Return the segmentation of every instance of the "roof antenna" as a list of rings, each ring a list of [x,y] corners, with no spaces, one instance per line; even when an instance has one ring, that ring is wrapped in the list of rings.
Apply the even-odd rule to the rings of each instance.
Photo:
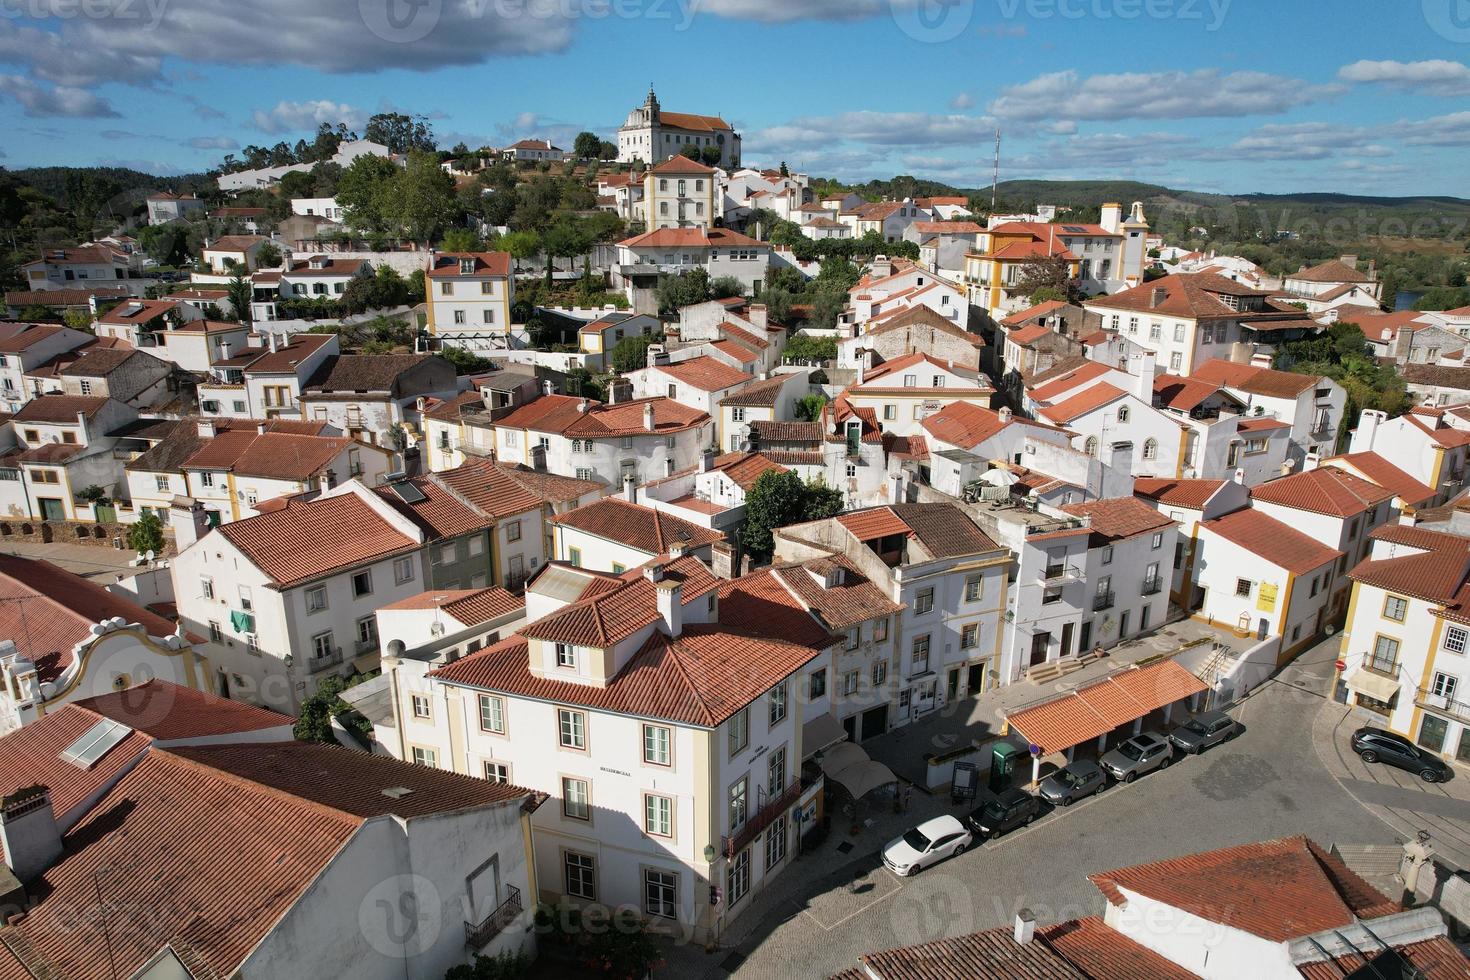
[[[1000,163],[1001,141],[1001,131],[998,125],[995,134],[995,145],[994,166],[992,187],[991,210],[992,218],[996,210],[998,179]]]

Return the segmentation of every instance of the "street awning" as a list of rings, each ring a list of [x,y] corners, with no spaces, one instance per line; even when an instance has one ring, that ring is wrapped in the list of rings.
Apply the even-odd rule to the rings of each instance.
[[[804,723],[802,731],[802,743],[803,759],[810,758],[819,751],[823,752],[847,739],[847,734],[842,724],[829,713],[824,713]]]
[[[1039,746],[1043,755],[1062,752],[1145,717],[1154,711],[1207,689],[1205,684],[1175,661],[1166,660],[1144,667],[1124,670],[1046,702],[1008,716],[1007,723],[1031,744]]]
[[[842,742],[823,755],[821,766],[825,777],[843,786],[855,800],[878,788],[897,782],[897,778],[888,767],[871,759],[861,747],[851,742]]]
[[[1346,687],[1373,700],[1385,703],[1390,702],[1399,690],[1401,684],[1398,680],[1360,668],[1345,680]]]

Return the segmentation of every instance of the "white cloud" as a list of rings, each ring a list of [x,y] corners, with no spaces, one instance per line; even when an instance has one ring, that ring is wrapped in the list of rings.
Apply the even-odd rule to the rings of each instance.
[[[757,150],[767,147],[831,145],[840,142],[851,142],[878,146],[905,146],[974,145],[984,143],[993,138],[992,123],[985,118],[959,114],[940,115],[924,113],[881,112],[863,110],[828,116],[799,117],[785,124],[758,131],[745,142]]]
[[[1246,71],[1223,74],[1217,69],[1203,69],[1190,72],[1126,73],[1083,76],[1070,70],[1047,74],[1005,89],[989,108],[994,115],[1011,119],[1101,120],[1225,117],[1278,113],[1337,94],[1339,86],[1310,85],[1296,78]]]
[[[42,87],[32,80],[16,75],[0,75],[0,93],[11,97],[24,108],[25,115],[38,118],[60,116],[82,118],[107,118],[120,117],[108,101],[84,89],[68,86]]]
[[[232,150],[239,148],[239,143],[233,138],[221,136],[199,136],[187,140],[185,145],[191,148],[207,150]]]
[[[114,50],[105,45],[88,48],[82,57],[61,33],[20,26],[0,17],[0,62],[27,66],[35,78],[61,86],[84,88],[107,82],[130,84],[150,84],[160,79],[161,57],[142,56]]]
[[[1413,62],[1359,60],[1340,69],[1338,77],[1347,82],[1382,84],[1399,91],[1413,91],[1434,96],[1456,97],[1470,95],[1470,66],[1449,60],[1429,60]]]
[[[1419,120],[1406,120],[1395,123],[1389,131],[1407,144],[1417,146],[1470,146],[1470,110]]]
[[[892,8],[892,4],[883,0],[699,0],[689,8],[695,13],[767,23],[781,23],[799,20],[848,21],[862,20],[886,13]],[[913,6],[912,0],[894,0],[900,5]]]
[[[268,134],[316,130],[322,122],[335,126],[338,122],[347,123],[349,128],[357,129],[365,124],[367,116],[360,110],[346,103],[336,103],[329,100],[314,100],[306,102],[282,101],[269,110],[257,109],[252,113],[251,124],[257,129]]]
[[[974,98],[969,92],[960,92],[950,101],[950,108],[956,110],[968,110],[974,106]]]

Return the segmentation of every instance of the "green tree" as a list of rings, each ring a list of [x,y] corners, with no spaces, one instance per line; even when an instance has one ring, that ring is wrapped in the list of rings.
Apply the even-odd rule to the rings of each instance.
[[[160,556],[165,546],[165,540],[163,526],[159,517],[151,511],[144,511],[137,521],[128,529],[128,546],[140,554],[151,551]]]
[[[95,333],[91,314],[84,310],[65,310],[62,315],[64,325],[72,329],[87,333]]]
[[[735,297],[743,297],[745,293],[745,286],[739,279],[733,276],[720,276],[710,281],[709,290],[711,299],[723,299]]]
[[[775,323],[785,323],[789,321],[793,302],[792,294],[788,290],[778,287],[766,286],[758,297],[758,301],[766,306],[769,320]]]
[[[708,274],[701,266],[684,273],[660,277],[656,291],[660,312],[667,315],[675,314],[684,307],[708,301],[710,297],[710,283]]]
[[[449,228],[444,234],[439,246],[442,251],[451,252],[472,252],[479,251],[484,245],[477,235],[469,228]]]
[[[513,260],[513,274],[519,272],[519,261],[538,255],[541,249],[540,237],[536,232],[528,230],[506,232],[495,243],[497,248],[510,254]]]
[[[590,249],[593,242],[592,237],[582,223],[573,217],[565,216],[553,224],[542,237],[542,245],[548,256],[546,278],[548,285],[552,282],[553,268],[552,257],[572,259],[585,254]]]
[[[798,474],[791,470],[781,471],[772,470],[762,474],[746,495],[746,521],[740,533],[742,544],[754,559],[762,563],[770,559],[774,549],[773,530],[804,520],[807,506],[807,487]]]
[[[431,124],[423,117],[394,112],[374,114],[368,121],[363,135],[365,139],[385,145],[391,152],[401,154],[413,151],[432,152],[437,148]]]
[[[370,154],[366,154],[357,158],[342,172],[336,196],[339,204],[344,208],[346,223],[353,228],[370,231],[385,231],[391,224],[385,210],[392,205],[390,188],[400,173],[398,166],[390,160]]]
[[[331,723],[333,718],[351,710],[349,705],[338,697],[346,686],[340,677],[331,676],[322,681],[313,694],[302,702],[298,718],[292,728],[295,740],[328,744],[338,744]]]
[[[1079,283],[1071,275],[1070,267],[1064,259],[1053,256],[1036,260],[1023,266],[1015,284],[1008,289],[1010,293],[1036,301],[1035,295],[1045,289],[1045,295],[1054,298],[1064,298],[1068,303],[1082,299]]]
[[[583,131],[576,136],[573,145],[573,151],[576,157],[583,160],[594,160],[598,159],[602,142],[596,134],[589,131]]]
[[[494,957],[476,954],[472,964],[460,964],[453,967],[445,973],[445,980],[514,980],[525,975],[530,967],[530,960],[524,953],[506,951]]]
[[[715,166],[720,162],[722,154],[721,147],[713,145],[708,145],[701,148],[698,158],[703,163],[708,166]]]
[[[618,149],[616,145],[609,141],[601,141],[599,148],[599,158],[603,160],[614,160],[618,155]]]
[[[433,153],[417,152],[410,155],[407,164],[388,185],[391,198],[383,207],[384,216],[390,219],[392,225],[417,241],[429,241],[435,238],[456,219],[458,210],[454,179],[440,168],[437,158]]]
[[[253,296],[253,285],[243,266],[234,268],[232,276],[227,286],[227,296],[237,321],[247,325],[252,322],[251,303]]]
[[[846,509],[846,503],[843,493],[837,488],[828,486],[820,476],[806,484],[806,495],[803,520],[808,521],[819,520],[838,515]]]
[[[272,269],[280,266],[283,260],[282,252],[273,242],[266,241],[257,252],[257,268]]]
[[[813,393],[800,398],[794,408],[795,417],[799,420],[811,422],[819,419],[822,411],[828,401],[825,395],[818,393]]]
[[[613,369],[620,373],[627,373],[647,366],[647,350],[655,340],[651,337],[641,335],[625,337],[614,346],[611,357]]]
[[[1462,286],[1442,286],[1429,289],[1412,305],[1414,311],[1435,311],[1457,309],[1470,304],[1470,291]]]

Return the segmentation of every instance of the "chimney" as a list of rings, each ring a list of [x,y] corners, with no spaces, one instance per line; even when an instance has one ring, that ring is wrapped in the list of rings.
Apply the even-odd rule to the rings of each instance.
[[[1110,449],[1108,463],[1112,468],[1121,473],[1132,473],[1133,442],[1124,440],[1112,443]]]
[[[577,410],[579,414],[585,414],[588,410],[590,406],[589,400],[584,397],[579,402],[577,406]]]
[[[1150,296],[1150,308],[1158,308],[1163,302],[1167,295],[1167,290],[1165,287],[1157,286],[1152,289]]]
[[[1358,261],[1358,256],[1355,254],[1348,254],[1340,256],[1340,262],[1348,267],[1352,269],[1356,269]]]
[[[655,431],[655,415],[653,403],[649,403],[644,405],[643,414],[643,426],[645,430],[650,432]]]
[[[542,385],[542,394],[549,396],[554,393],[554,388],[553,383],[549,380],[545,380]]]
[[[1366,410],[1361,413],[1357,429],[1352,433],[1351,452],[1373,451],[1378,429],[1387,419],[1386,413],[1376,410]]]
[[[708,472],[713,468],[717,453],[712,449],[707,449],[701,455],[699,463],[699,472],[703,473]]]
[[[1321,458],[1319,453],[1313,452],[1307,454],[1303,463],[1302,471],[1306,472],[1317,469],[1320,464]]]
[[[1100,215],[1100,225],[1111,234],[1118,234],[1121,226],[1123,210],[1121,203],[1106,203],[1101,206]]]
[[[56,822],[48,787],[34,784],[0,800],[0,842],[3,846],[5,863],[22,883],[28,883],[46,871],[62,853],[61,834]]]
[[[768,309],[765,304],[755,303],[750,306],[748,312],[748,318],[751,323],[762,330],[766,329],[768,325]]]
[[[682,606],[681,601],[682,583],[668,579],[663,579],[655,583],[658,611],[662,629],[671,637],[678,637],[682,631]]]
[[[1149,405],[1153,405],[1153,388],[1156,370],[1157,354],[1152,351],[1145,351],[1140,354],[1137,373],[1133,379],[1133,394],[1140,400]]]
[[[1036,927],[1035,916],[1029,908],[1022,908],[1016,915],[1014,922],[1014,940],[1019,945],[1027,945],[1033,941]]]
[[[623,495],[625,500],[630,503],[636,503],[637,499],[637,486],[635,478],[631,475],[626,475],[623,479]]]
[[[217,425],[213,420],[205,419],[200,419],[197,424],[197,434],[199,438],[206,439],[214,438],[217,434]]]
[[[267,433],[268,423],[264,421],[257,422],[256,431],[258,435],[263,435]]]
[[[269,350],[273,353],[278,350],[278,345],[277,334],[273,331],[268,331],[267,335]]]
[[[1007,425],[1013,420],[1013,412],[1009,407],[1003,406],[997,412],[999,420],[1002,425]]]
[[[228,359],[230,355],[230,342],[227,340],[222,340],[219,345],[220,355],[221,359]]]
[[[1245,483],[1245,472],[1243,468],[1238,468],[1234,471],[1233,478],[1234,482],[1243,486]]]
[[[731,579],[735,577],[735,567],[734,548],[729,542],[723,540],[713,543],[711,551],[711,570],[715,577],[722,579]]]

